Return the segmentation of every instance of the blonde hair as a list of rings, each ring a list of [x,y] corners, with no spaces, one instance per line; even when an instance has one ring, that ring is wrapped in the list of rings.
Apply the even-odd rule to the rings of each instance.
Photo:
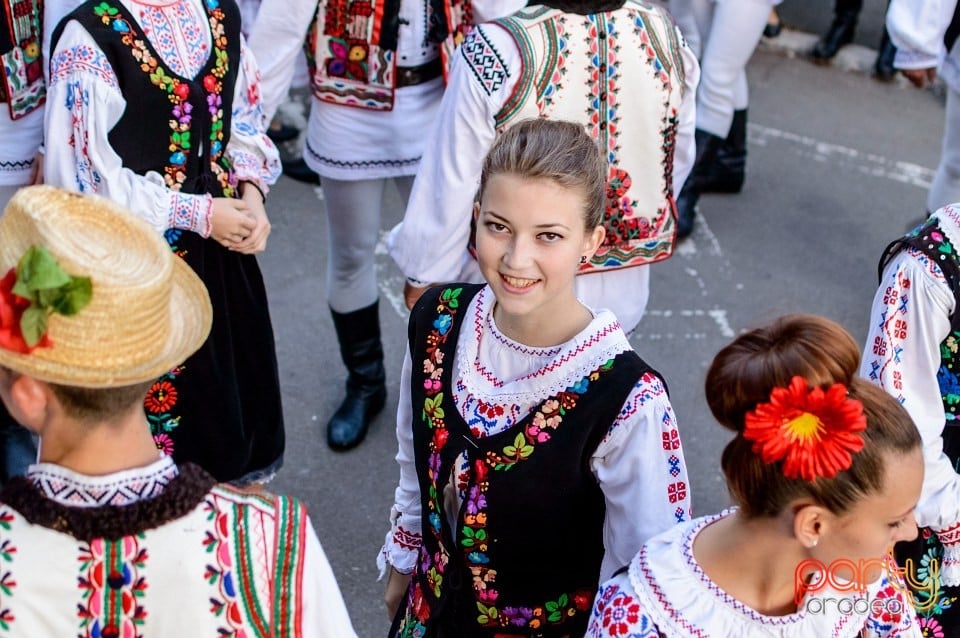
[[[479,192],[481,199],[489,179],[497,174],[509,174],[528,179],[548,179],[566,188],[579,191],[583,198],[585,226],[589,231],[601,224],[606,203],[607,164],[595,140],[588,135],[581,124],[569,121],[536,118],[520,121],[500,135],[487,154],[483,165]]]

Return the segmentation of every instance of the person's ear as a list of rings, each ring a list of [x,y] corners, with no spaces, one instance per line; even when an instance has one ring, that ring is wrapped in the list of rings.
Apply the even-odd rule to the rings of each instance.
[[[606,232],[604,226],[598,225],[587,233],[581,253],[586,257],[586,261],[590,260],[599,248],[605,237]]]
[[[480,201],[475,201],[473,205],[472,215],[474,224],[477,223],[480,212]]]
[[[11,403],[10,410],[16,421],[25,427],[35,432],[42,426],[49,412],[51,400],[54,400],[52,391],[47,384],[28,376],[20,375],[13,380],[8,389],[8,395]]]
[[[790,506],[793,513],[793,533],[796,539],[807,549],[811,549],[817,546],[822,535],[829,529],[833,516],[831,512],[821,505],[809,500],[802,500],[794,503]]]

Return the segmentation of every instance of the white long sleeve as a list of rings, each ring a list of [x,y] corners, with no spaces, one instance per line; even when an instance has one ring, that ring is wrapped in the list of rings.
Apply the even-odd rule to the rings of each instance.
[[[312,525],[308,519],[307,524],[302,603],[302,635],[314,638],[356,638],[341,592],[331,566],[328,560]]]
[[[938,65],[945,51],[943,40],[956,5],[956,0],[890,0],[886,16],[886,25],[892,41],[897,48],[895,67],[903,69],[917,69],[934,67]]]

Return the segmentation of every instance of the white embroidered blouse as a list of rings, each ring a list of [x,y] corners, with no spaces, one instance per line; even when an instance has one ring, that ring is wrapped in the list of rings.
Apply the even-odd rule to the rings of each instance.
[[[767,616],[754,611],[719,588],[702,570],[693,554],[693,544],[699,532],[712,523],[733,512],[729,510],[721,514],[703,517],[671,529],[647,542],[630,563],[628,570],[603,583],[598,591],[586,638],[708,638],[852,638],[860,636],[876,638],[920,638],[922,634],[910,603],[902,596],[905,584],[892,582],[885,576],[868,586],[866,592],[835,592],[826,589],[807,593],[795,613],[782,616]],[[848,604],[836,602],[849,599],[850,610],[844,614]]]
[[[211,230],[212,196],[181,193],[167,188],[162,175],[152,172],[141,176],[124,167],[121,158],[108,142],[108,134],[124,114],[127,105],[113,69],[91,35],[76,22],[67,23],[51,57],[45,129],[50,140],[63,140],[47,147],[44,165],[46,182],[83,192],[96,192],[128,207],[159,231],[177,227],[208,236]],[[212,53],[210,30],[202,0],[117,0],[131,13],[165,65],[182,77],[196,77]],[[241,40],[241,60],[234,93],[230,138],[225,151],[238,181],[251,180],[265,186],[276,182],[281,172],[278,152],[265,133],[265,123],[260,101],[259,74],[254,58]],[[82,3],[78,0],[48,0],[45,11],[47,36],[61,19]],[[145,131],[145,134],[168,135],[163,131]]]
[[[171,514],[178,504],[169,502],[158,507],[163,513],[155,520],[116,539],[98,537],[89,542],[29,520],[6,502],[0,502],[0,587],[4,594],[0,615],[6,634],[20,636],[114,635],[125,636],[213,636],[293,635],[320,638],[356,637],[332,570],[303,506],[293,498],[282,502],[269,494],[250,494],[225,486],[215,486],[199,496],[199,502],[181,514]],[[178,478],[185,479],[170,457],[162,455],[150,465],[100,476],[87,476],[48,462],[30,466],[26,476],[44,497],[69,510],[90,511],[91,507],[144,505],[164,495]]]
[[[544,400],[570,386],[609,359],[632,348],[614,316],[608,311],[596,312],[590,324],[570,341],[551,348],[533,348],[509,339],[497,328],[492,312],[496,298],[487,286],[468,304],[453,363],[455,374],[454,400],[462,416],[476,437],[490,436],[510,428]],[[627,563],[646,539],[692,516],[689,482],[675,418],[664,384],[650,372],[639,379],[592,457],[591,468],[604,494],[606,506],[603,534],[605,553],[601,570],[601,579]],[[421,498],[414,459],[410,391],[402,392],[397,415],[398,460],[401,474],[391,515],[391,527],[377,561],[382,575],[388,564],[402,574],[414,570],[421,541]],[[409,388],[412,365],[409,349],[404,359],[401,388]]]
[[[950,333],[952,315],[955,310],[955,300],[941,269],[923,253],[909,248],[898,253],[885,268],[872,305],[870,324],[860,375],[881,386],[904,406],[917,426],[922,438],[925,470],[921,497],[915,513],[919,525],[931,528],[939,534],[945,549],[945,558],[941,566],[941,577],[944,584],[960,586],[960,477],[943,450],[942,434],[947,421],[937,375],[941,364],[940,345]],[[960,245],[960,208],[948,206],[935,213],[948,240],[955,248]]]

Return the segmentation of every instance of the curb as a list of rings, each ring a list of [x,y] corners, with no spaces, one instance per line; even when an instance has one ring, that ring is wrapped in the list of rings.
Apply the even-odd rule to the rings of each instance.
[[[810,58],[810,53],[820,37],[815,34],[794,30],[784,27],[779,35],[774,38],[761,37],[758,49],[782,55],[789,58],[805,58],[813,64],[821,65]],[[843,71],[873,75],[878,50],[858,44],[849,44],[842,47],[833,59],[822,64],[822,66],[835,68]],[[899,73],[888,83],[900,86],[911,86],[908,80]]]

